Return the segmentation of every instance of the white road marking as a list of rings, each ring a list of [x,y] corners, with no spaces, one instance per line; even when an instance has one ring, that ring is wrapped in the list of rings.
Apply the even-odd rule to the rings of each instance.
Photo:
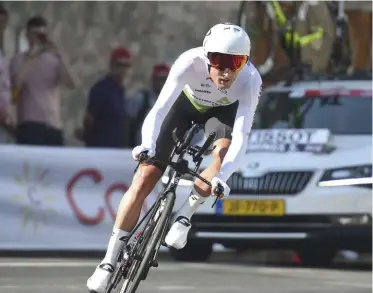
[[[64,262],[48,261],[38,262],[34,261],[32,262],[0,262],[0,268],[31,268],[35,267],[42,268],[56,268],[69,267],[86,268],[90,268],[94,269],[98,265],[99,261],[74,261]],[[160,264],[158,268],[151,269],[150,273],[157,272],[171,272],[178,271],[182,270],[182,267],[176,267],[174,264],[168,263],[164,264]]]
[[[174,285],[170,285],[168,286],[161,286],[157,287],[158,290],[165,291],[172,291],[179,290],[177,291],[186,290],[193,290],[197,289],[197,287],[189,286],[180,286]]]
[[[35,285],[31,284],[32,285],[26,284],[28,285],[0,285],[0,290],[4,288],[5,289],[11,290],[13,289],[18,291],[20,289],[35,289],[40,290],[44,289],[53,290],[59,290],[78,291],[82,291],[82,286],[66,285],[55,284],[51,285],[47,284],[42,285],[44,284]]]
[[[0,267],[93,267],[97,266],[98,262],[0,262]]]
[[[372,284],[356,283],[343,282],[337,281],[328,281],[324,283],[326,283],[332,285],[334,285],[346,287],[366,288],[372,288]]]
[[[228,271],[231,273],[236,273],[267,276],[282,276],[285,278],[300,278],[324,283],[331,282],[338,282],[338,279],[342,279],[353,277],[354,281],[350,283],[346,282],[346,286],[355,287],[371,288],[373,286],[366,284],[368,275],[364,273],[358,272],[333,271],[326,269],[295,268],[290,268],[280,267],[276,268],[272,267],[244,266],[231,265],[227,264],[222,265],[216,264],[191,263],[187,264],[179,264],[186,269],[198,269],[203,271],[218,272]]]
[[[208,263],[187,263],[161,262],[158,268],[151,268],[150,275],[162,272],[167,272],[179,274],[183,271],[192,271],[197,269],[209,272],[222,272],[227,271],[231,273],[240,273],[245,274],[275,276],[273,275],[283,276],[287,278],[301,278],[309,280],[314,280],[325,285],[342,286],[353,288],[372,288],[372,284],[369,283],[370,276],[364,273],[358,272],[332,271],[324,269],[288,268],[280,267],[276,268],[272,267],[234,265],[230,264]],[[0,263],[0,267],[5,268],[61,268],[65,267],[88,268],[94,269],[97,265],[99,261],[81,260],[71,260],[65,261],[47,260],[39,261],[35,260],[23,261],[11,261],[11,258],[6,261]],[[180,285],[163,285],[159,284],[152,290],[163,291],[190,291],[200,289],[200,286],[196,287]],[[6,278],[0,278],[3,285],[0,285],[0,288],[5,288],[0,292],[6,289],[12,290],[18,288],[25,288],[17,284],[11,284],[13,283],[10,279],[7,285],[3,284]],[[73,285],[61,285],[65,288],[69,288],[75,291],[80,288]],[[228,289],[235,291],[241,291],[240,287]],[[38,288],[51,288],[48,286],[38,285]],[[353,282],[345,281],[349,279]]]
[[[230,287],[216,286],[218,287],[212,286],[199,286],[195,287],[179,286],[160,286],[155,288],[153,287],[146,287],[144,286],[140,288],[142,291],[147,292],[162,291],[186,291],[197,290],[203,292],[225,292],[223,293],[236,291],[237,292],[247,292],[247,289],[243,287]]]

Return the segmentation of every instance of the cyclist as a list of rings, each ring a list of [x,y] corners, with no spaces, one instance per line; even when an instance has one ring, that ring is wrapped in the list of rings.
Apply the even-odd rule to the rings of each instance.
[[[148,151],[149,156],[162,161],[168,160],[174,145],[172,133],[176,127],[183,131],[189,127],[192,120],[202,124],[215,117],[216,132],[221,136],[214,142],[213,159],[211,165],[202,172],[201,176],[211,181],[213,189],[197,179],[190,195],[176,214],[175,220],[165,238],[166,244],[180,250],[185,246],[189,229],[191,228],[190,219],[197,209],[211,194],[216,196],[213,191],[219,182],[225,189],[221,198],[229,195],[230,189],[226,182],[244,159],[247,141],[261,89],[262,80],[256,68],[249,61],[251,43],[248,35],[241,27],[228,23],[214,25],[206,34],[202,47],[193,48],[181,54],[174,64],[155,104],[145,119],[142,128],[142,144],[131,151],[136,161],[141,152]],[[121,201],[105,257],[88,280],[86,285],[91,292],[104,293],[114,271],[118,255],[139,218],[143,202],[152,190],[166,169],[166,165],[156,162],[142,163],[134,177],[130,187]]]

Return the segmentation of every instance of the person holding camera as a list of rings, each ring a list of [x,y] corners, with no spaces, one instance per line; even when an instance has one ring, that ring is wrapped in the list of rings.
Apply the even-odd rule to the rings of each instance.
[[[60,89],[61,85],[65,86],[72,89],[76,86],[76,82],[65,60],[56,46],[49,36],[47,30],[47,23],[45,19],[41,17],[34,17],[28,20],[26,27],[26,36],[28,41],[29,47],[27,51],[15,55],[10,62],[10,73],[13,95],[13,102],[16,106],[17,113],[16,140],[18,144],[52,146],[60,146],[64,145],[61,116],[61,102]]]

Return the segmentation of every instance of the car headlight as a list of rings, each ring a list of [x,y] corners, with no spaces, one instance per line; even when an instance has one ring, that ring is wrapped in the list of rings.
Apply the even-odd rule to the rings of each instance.
[[[322,187],[347,186],[356,185],[364,187],[372,188],[373,179],[372,178],[372,165],[363,165],[359,166],[352,166],[326,170],[323,175],[318,184],[318,185]]]

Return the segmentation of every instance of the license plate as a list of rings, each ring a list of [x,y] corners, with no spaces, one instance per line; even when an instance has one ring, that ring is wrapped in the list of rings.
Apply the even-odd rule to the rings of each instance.
[[[285,213],[285,202],[282,200],[223,200],[222,205],[221,214],[225,215],[236,216],[283,216]]]

